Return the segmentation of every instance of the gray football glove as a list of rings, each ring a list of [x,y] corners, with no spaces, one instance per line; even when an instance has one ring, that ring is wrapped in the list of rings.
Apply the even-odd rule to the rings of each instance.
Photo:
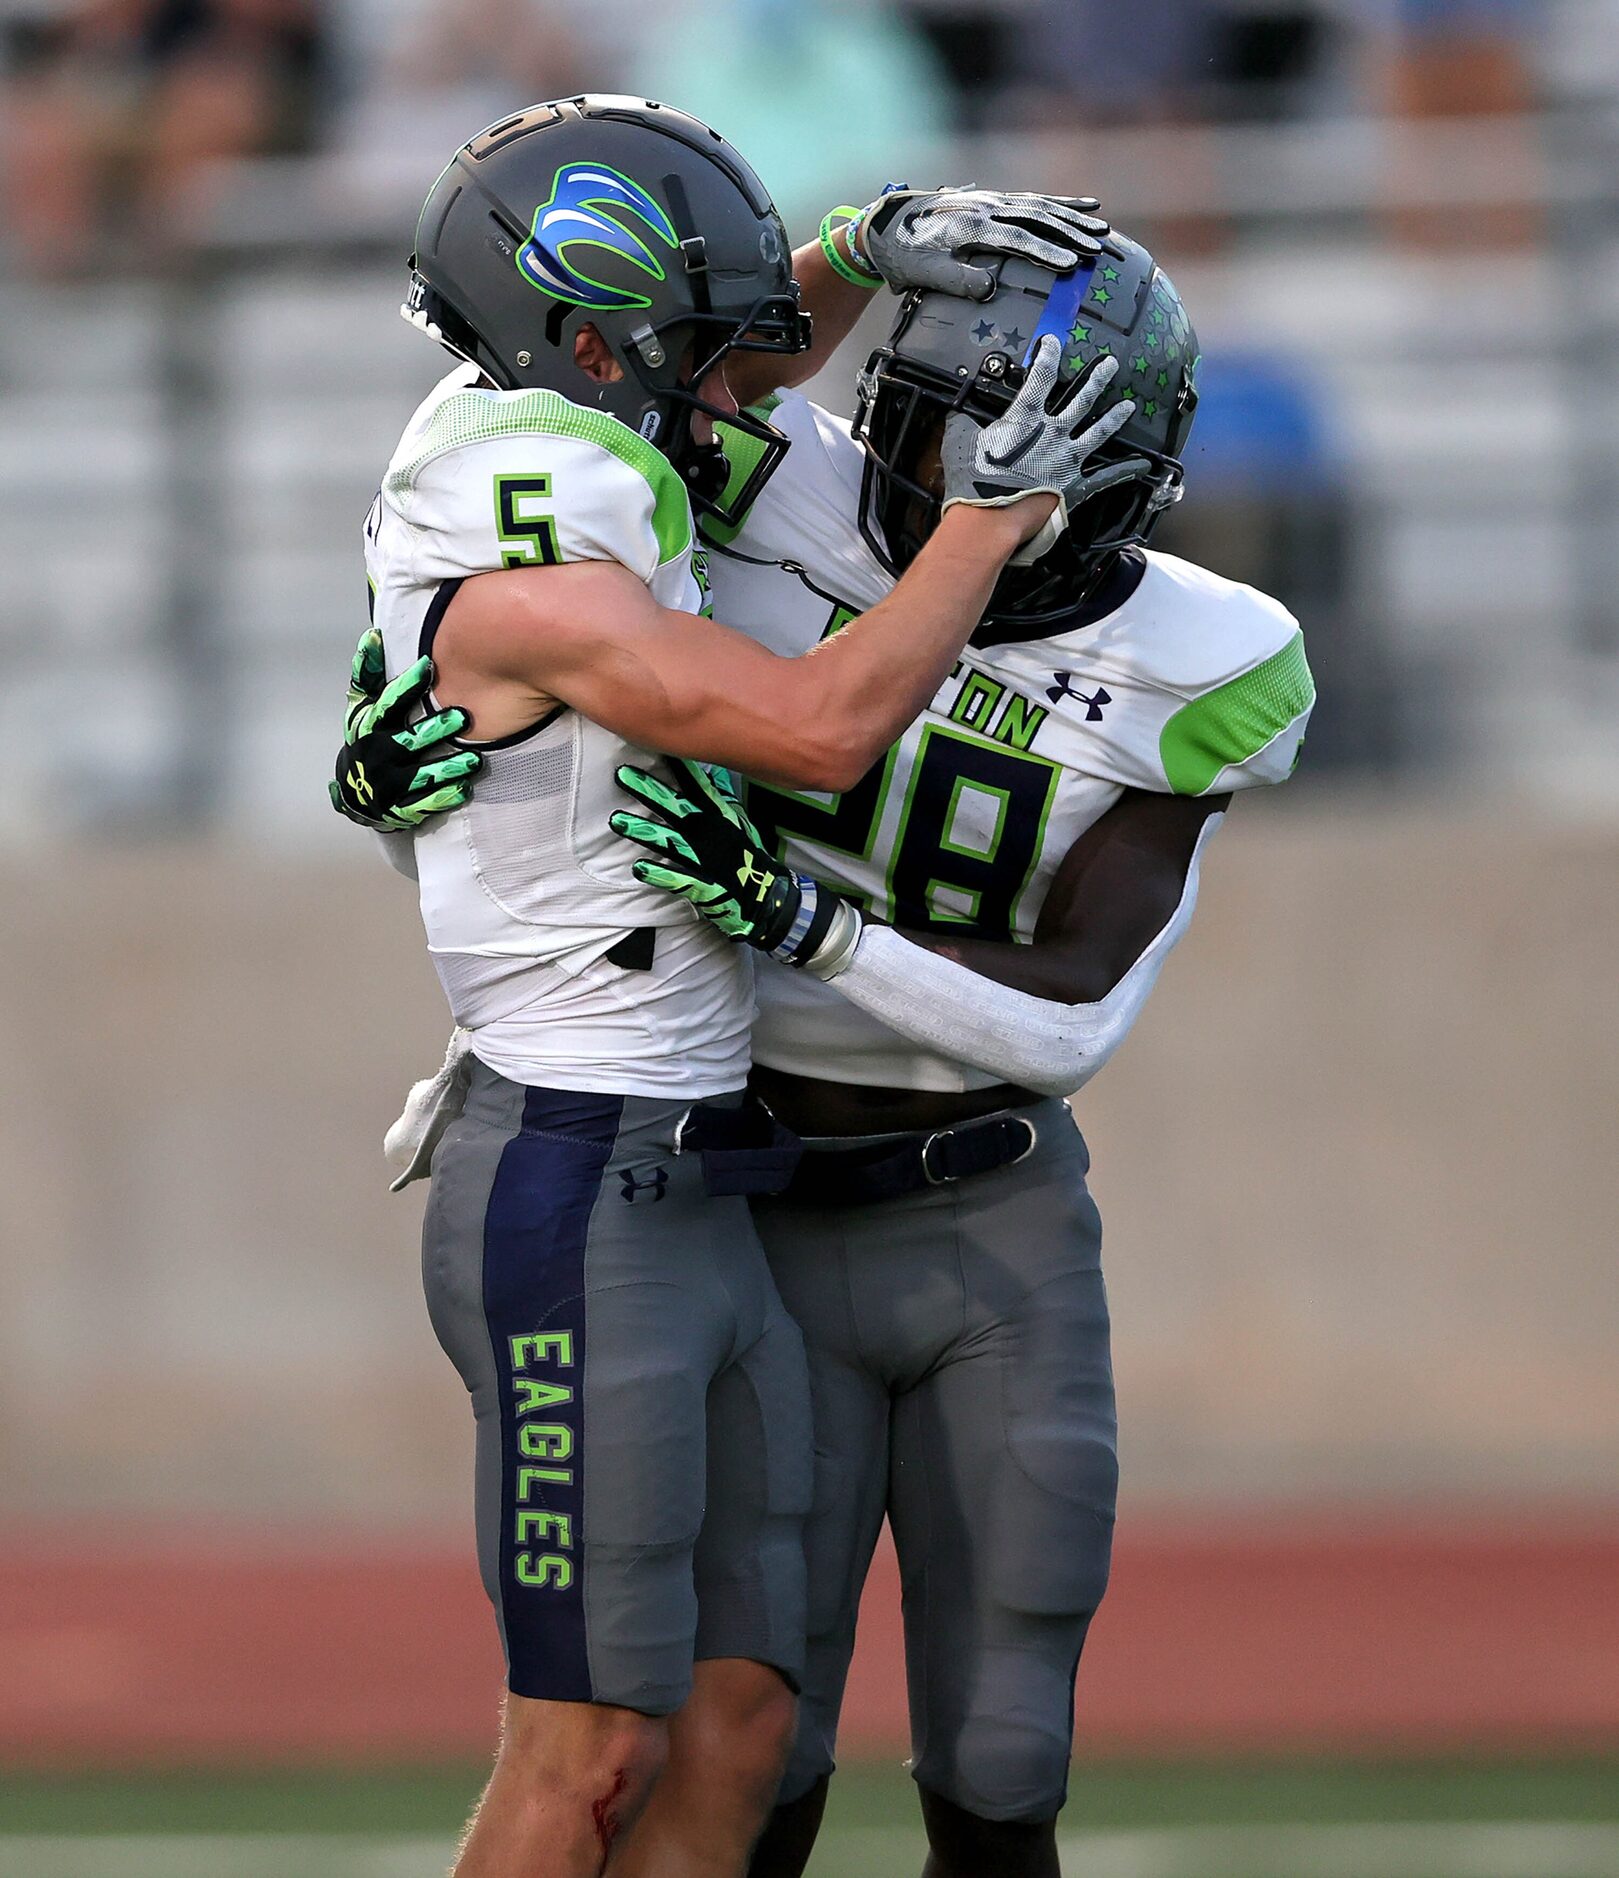
[[[963,411],[947,418],[941,452],[945,486],[941,513],[957,503],[988,507],[1011,505],[1031,493],[1046,492],[1059,497],[1056,509],[1043,528],[1012,557],[1012,565],[1025,565],[1049,550],[1066,526],[1069,512],[1090,496],[1141,473],[1146,460],[1132,457],[1086,470],[1086,461],[1125,425],[1136,408],[1132,399],[1119,400],[1089,423],[1090,414],[1118,371],[1117,360],[1103,354],[1065,387],[1052,408],[1052,394],[1058,383],[1062,344],[1054,333],[1041,338],[1022,387],[1003,415],[985,426]]]
[[[1090,213],[1100,205],[1094,197],[1054,197],[962,187],[931,191],[891,190],[863,211],[853,232],[857,250],[896,292],[918,287],[982,301],[993,292],[995,281],[989,272],[958,257],[971,252],[1022,256],[1061,273],[1099,255],[1110,224]]]

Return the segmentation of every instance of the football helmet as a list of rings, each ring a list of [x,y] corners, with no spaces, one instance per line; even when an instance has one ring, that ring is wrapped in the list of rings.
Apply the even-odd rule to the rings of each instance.
[[[665,453],[688,482],[695,505],[717,512],[728,472],[719,445],[697,446],[691,434],[692,412],[701,408],[764,445],[758,464],[726,508],[743,514],[787,448],[781,432],[747,413],[724,413],[698,397],[695,388],[732,350],[802,352],[810,342],[810,318],[801,310],[785,228],[760,180],[732,146],[698,119],[665,105],[611,95],[583,95],[533,106],[486,129],[457,151],[432,188],[419,218],[405,318],[478,367],[501,389],[546,388],[618,418]],[[574,337],[587,322],[595,326],[625,374],[618,383],[600,384],[574,363]]]
[[[1078,504],[1054,545],[1028,566],[1009,566],[996,585],[985,619],[1036,626],[1068,613],[1097,587],[1122,548],[1145,542],[1160,516],[1180,495],[1185,445],[1197,403],[1198,343],[1178,294],[1146,248],[1115,233],[1102,237],[1102,253],[1061,276],[1019,257],[985,259],[997,283],[988,300],[973,302],[936,292],[913,292],[904,298],[888,343],[873,352],[859,378],[854,432],[866,451],[860,517],[864,538],[890,572],[903,573],[937,524],[940,515],[939,442],[947,415],[963,410],[986,424],[1002,415],[1021,385],[1038,339],[1054,333],[1063,341],[1062,382],[1070,391],[1098,358],[1111,355],[1119,365],[1101,408],[1132,398],[1135,413],[1091,461],[1131,471]]]

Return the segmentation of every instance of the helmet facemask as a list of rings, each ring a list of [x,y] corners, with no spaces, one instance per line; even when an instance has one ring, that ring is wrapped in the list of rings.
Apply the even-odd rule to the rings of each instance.
[[[623,345],[611,348],[646,400],[637,430],[670,459],[687,485],[694,511],[710,514],[720,526],[737,526],[776,468],[789,445],[781,430],[744,410],[725,408],[702,396],[700,388],[735,352],[766,352],[790,357],[809,348],[812,322],[800,309],[796,281],[789,291],[762,296],[739,316],[715,311],[689,313],[632,331]],[[702,445],[692,435],[692,416],[697,412],[761,444],[760,455],[741,485],[724,500],[731,468],[719,438]]]

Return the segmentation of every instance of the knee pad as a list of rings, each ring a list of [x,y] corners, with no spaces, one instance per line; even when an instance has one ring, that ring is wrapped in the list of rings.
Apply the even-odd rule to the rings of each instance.
[[[926,1787],[978,1819],[994,1822],[1027,1822],[1053,1818],[1065,1802],[1072,1740],[1066,1703],[1060,1715],[1009,1712],[971,1715],[956,1735],[951,1767],[941,1781],[930,1766],[926,1771]]]
[[[939,1702],[927,1717],[923,1749],[913,1772],[918,1785],[978,1817],[994,1821],[1037,1821],[1055,1816],[1065,1800],[1072,1744],[1074,1674],[1087,1622],[1066,1620],[1026,1629],[1019,1646],[982,1651],[973,1661],[956,1703],[941,1689]]]

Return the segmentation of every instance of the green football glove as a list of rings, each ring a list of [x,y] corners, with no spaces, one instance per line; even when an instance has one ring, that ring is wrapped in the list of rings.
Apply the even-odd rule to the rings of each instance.
[[[638,767],[620,766],[616,779],[651,812],[614,811],[609,822],[615,832],[649,850],[655,859],[637,859],[632,870],[638,880],[683,898],[730,939],[753,946],[782,961],[828,977],[846,963],[861,932],[859,916],[851,905],[809,877],[796,874],[775,859],[742,807],[726,773],[680,759],[667,759],[677,781],[672,786]]]
[[[461,734],[470,721],[466,712],[455,708],[438,711],[412,724],[411,717],[427,701],[434,677],[432,661],[424,656],[388,684],[381,634],[373,627],[360,638],[352,663],[343,741],[328,790],[334,807],[351,820],[382,832],[412,832],[432,817],[464,805],[484,758],[473,750],[449,751],[427,762],[436,747]]]

